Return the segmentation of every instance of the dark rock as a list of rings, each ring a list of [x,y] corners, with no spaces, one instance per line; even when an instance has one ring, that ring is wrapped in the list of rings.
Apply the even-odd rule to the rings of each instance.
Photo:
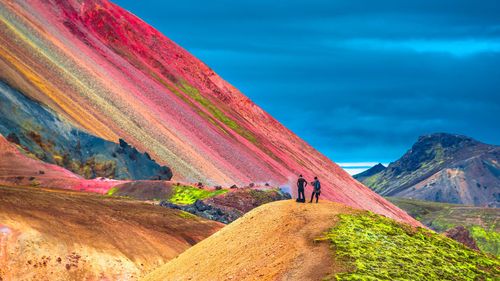
[[[120,138],[119,141],[119,143],[120,147],[125,148],[127,148],[129,146],[128,143],[124,140]]]
[[[237,185],[233,185],[229,188],[234,189],[238,188]]]
[[[20,140],[18,136],[14,133],[10,133],[7,137],[6,139],[10,142],[14,143],[18,145],[20,145]]]
[[[461,243],[470,248],[475,250],[479,250],[479,249],[475,241],[472,237],[469,231],[463,226],[459,225],[446,231],[444,235],[456,241]]]

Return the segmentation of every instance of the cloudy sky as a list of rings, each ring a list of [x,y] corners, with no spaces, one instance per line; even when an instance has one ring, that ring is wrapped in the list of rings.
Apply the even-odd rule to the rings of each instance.
[[[219,74],[293,131],[333,160],[352,167],[354,162],[391,162],[400,157],[420,135],[435,132],[450,132],[468,135],[484,142],[500,144],[500,6],[497,1],[428,0],[410,1],[393,0],[379,1],[286,0],[214,1],[113,0],[118,4],[142,18],[206,63]]]

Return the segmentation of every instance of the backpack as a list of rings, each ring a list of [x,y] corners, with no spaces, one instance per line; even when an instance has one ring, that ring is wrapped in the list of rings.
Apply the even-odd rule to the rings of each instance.
[[[314,183],[314,191],[319,193],[321,188],[321,184],[320,184],[319,180],[316,180]]]

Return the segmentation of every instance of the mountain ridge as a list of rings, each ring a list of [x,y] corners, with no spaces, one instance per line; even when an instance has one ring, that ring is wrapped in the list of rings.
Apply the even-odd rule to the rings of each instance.
[[[475,205],[480,206],[498,206],[500,202],[500,146],[485,144],[466,136],[454,134],[436,133],[419,137],[416,143],[398,160],[392,163],[384,170],[364,178],[359,175],[354,175],[362,182],[381,195],[401,197],[432,201]]]

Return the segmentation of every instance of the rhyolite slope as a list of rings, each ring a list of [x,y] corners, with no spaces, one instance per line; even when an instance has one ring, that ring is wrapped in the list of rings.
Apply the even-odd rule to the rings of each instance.
[[[50,109],[25,96],[0,80],[0,133],[10,141],[16,144],[27,153],[43,161],[61,166],[88,179],[100,177],[119,179],[160,179],[169,180],[172,176],[171,170],[167,167],[158,165],[148,154],[139,152],[124,141],[120,139],[119,144],[102,139],[73,126],[70,122]]]
[[[411,217],[353,179],[337,165],[295,135],[219,76],[210,68],[156,30],[129,12],[106,0],[28,1],[0,1],[0,78],[23,93],[56,111],[78,126],[99,137],[115,143],[120,137],[141,151],[146,151],[161,164],[172,168],[175,180],[226,186],[268,182],[274,186],[287,185],[293,186],[298,174],[304,174],[308,180],[317,175],[323,182],[322,197],[417,224]]]
[[[500,146],[485,144],[466,136],[443,133],[437,133],[420,137],[410,150],[398,160],[390,164],[387,168],[367,177],[357,176],[360,181],[381,195],[417,199],[430,201],[443,202],[482,206],[500,207]]]

